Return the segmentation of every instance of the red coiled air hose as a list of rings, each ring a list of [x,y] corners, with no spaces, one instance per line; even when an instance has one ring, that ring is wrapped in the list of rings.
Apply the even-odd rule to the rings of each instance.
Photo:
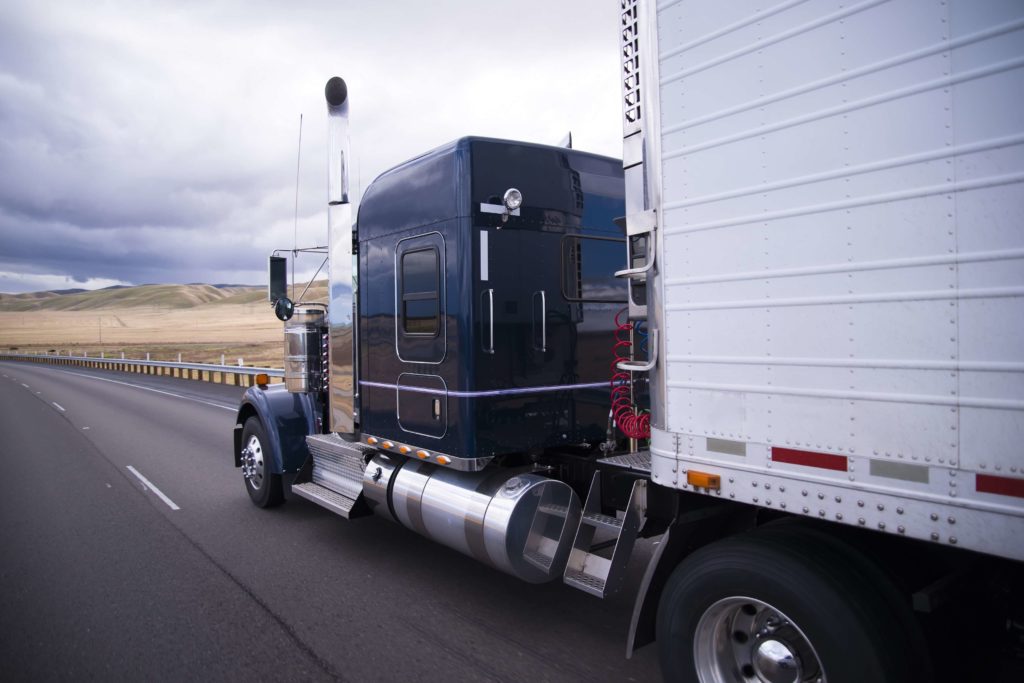
[[[631,360],[626,351],[633,345],[629,335],[634,326],[628,320],[624,323],[620,323],[620,317],[628,311],[625,307],[615,314],[614,320],[616,328],[614,335],[615,343],[612,348],[614,359],[611,365],[611,407],[615,422],[626,438],[645,439],[650,437],[650,413],[638,414],[632,402],[631,391],[631,373],[618,369],[618,363]]]

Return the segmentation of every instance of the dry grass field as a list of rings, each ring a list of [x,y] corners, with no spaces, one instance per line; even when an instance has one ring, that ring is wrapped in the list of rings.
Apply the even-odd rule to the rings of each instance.
[[[0,295],[0,349],[33,352],[57,350],[65,354],[98,356],[101,352],[110,357],[145,358],[148,352],[152,360],[177,360],[179,352],[183,361],[220,363],[222,353],[230,365],[242,357],[246,365],[283,367],[283,324],[277,320],[262,288],[246,287],[215,287],[208,285],[144,285],[88,292]],[[323,301],[326,296],[326,283],[317,283],[306,296],[306,301]]]

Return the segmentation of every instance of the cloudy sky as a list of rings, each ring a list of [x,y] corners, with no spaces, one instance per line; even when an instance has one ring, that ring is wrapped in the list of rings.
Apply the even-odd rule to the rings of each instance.
[[[293,245],[298,117],[303,115],[298,223],[299,246],[326,240],[323,83],[335,73],[348,81],[352,114],[353,180],[358,195],[384,169],[467,133],[556,144],[571,130],[576,148],[621,156],[617,69],[618,0],[339,0],[311,2],[5,0],[0,6],[0,293],[124,284],[201,282],[263,284],[268,252]]]

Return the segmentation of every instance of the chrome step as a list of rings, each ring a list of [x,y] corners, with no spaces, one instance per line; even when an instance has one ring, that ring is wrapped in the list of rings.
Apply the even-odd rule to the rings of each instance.
[[[566,584],[603,599],[620,588],[637,537],[646,517],[646,479],[638,479],[634,482],[624,516],[620,518],[604,514],[601,510],[601,471],[596,471],[592,480],[579,526],[563,577]],[[595,543],[595,533],[600,530],[614,534],[612,539]],[[600,555],[598,551],[609,546],[613,547],[610,558]]]
[[[312,460],[303,467],[292,486],[293,492],[339,514],[347,519],[358,515],[354,511],[362,496],[363,474],[367,461],[375,451],[371,448],[359,443],[347,442],[338,433],[307,435],[306,441]],[[359,505],[359,509],[364,509],[366,505]]]
[[[568,508],[569,507],[555,504],[542,504],[538,506],[538,511],[544,513],[564,517],[568,514]]]
[[[349,520],[357,501],[330,489],[312,482],[293,484],[291,488],[293,493],[324,507]]]
[[[597,513],[590,514],[584,514],[583,518],[597,527],[604,528],[617,532],[623,527],[623,520],[619,518]]]
[[[564,583],[577,589],[595,596],[601,598],[605,597],[605,580],[582,571],[567,569],[563,579]]]
[[[546,573],[550,572],[551,566],[554,558],[542,552],[528,550],[524,552],[524,559],[528,562]]]

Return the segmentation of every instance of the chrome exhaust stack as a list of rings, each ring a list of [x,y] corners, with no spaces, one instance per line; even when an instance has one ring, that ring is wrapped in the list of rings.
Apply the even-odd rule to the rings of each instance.
[[[349,177],[350,150],[349,143],[349,108],[347,86],[343,79],[336,76],[328,81],[325,88],[328,118],[328,193],[329,293],[328,322],[330,343],[329,350],[329,384],[330,432],[354,433],[356,420],[355,405],[356,386],[355,381],[355,310],[356,276],[353,260],[353,232]]]

